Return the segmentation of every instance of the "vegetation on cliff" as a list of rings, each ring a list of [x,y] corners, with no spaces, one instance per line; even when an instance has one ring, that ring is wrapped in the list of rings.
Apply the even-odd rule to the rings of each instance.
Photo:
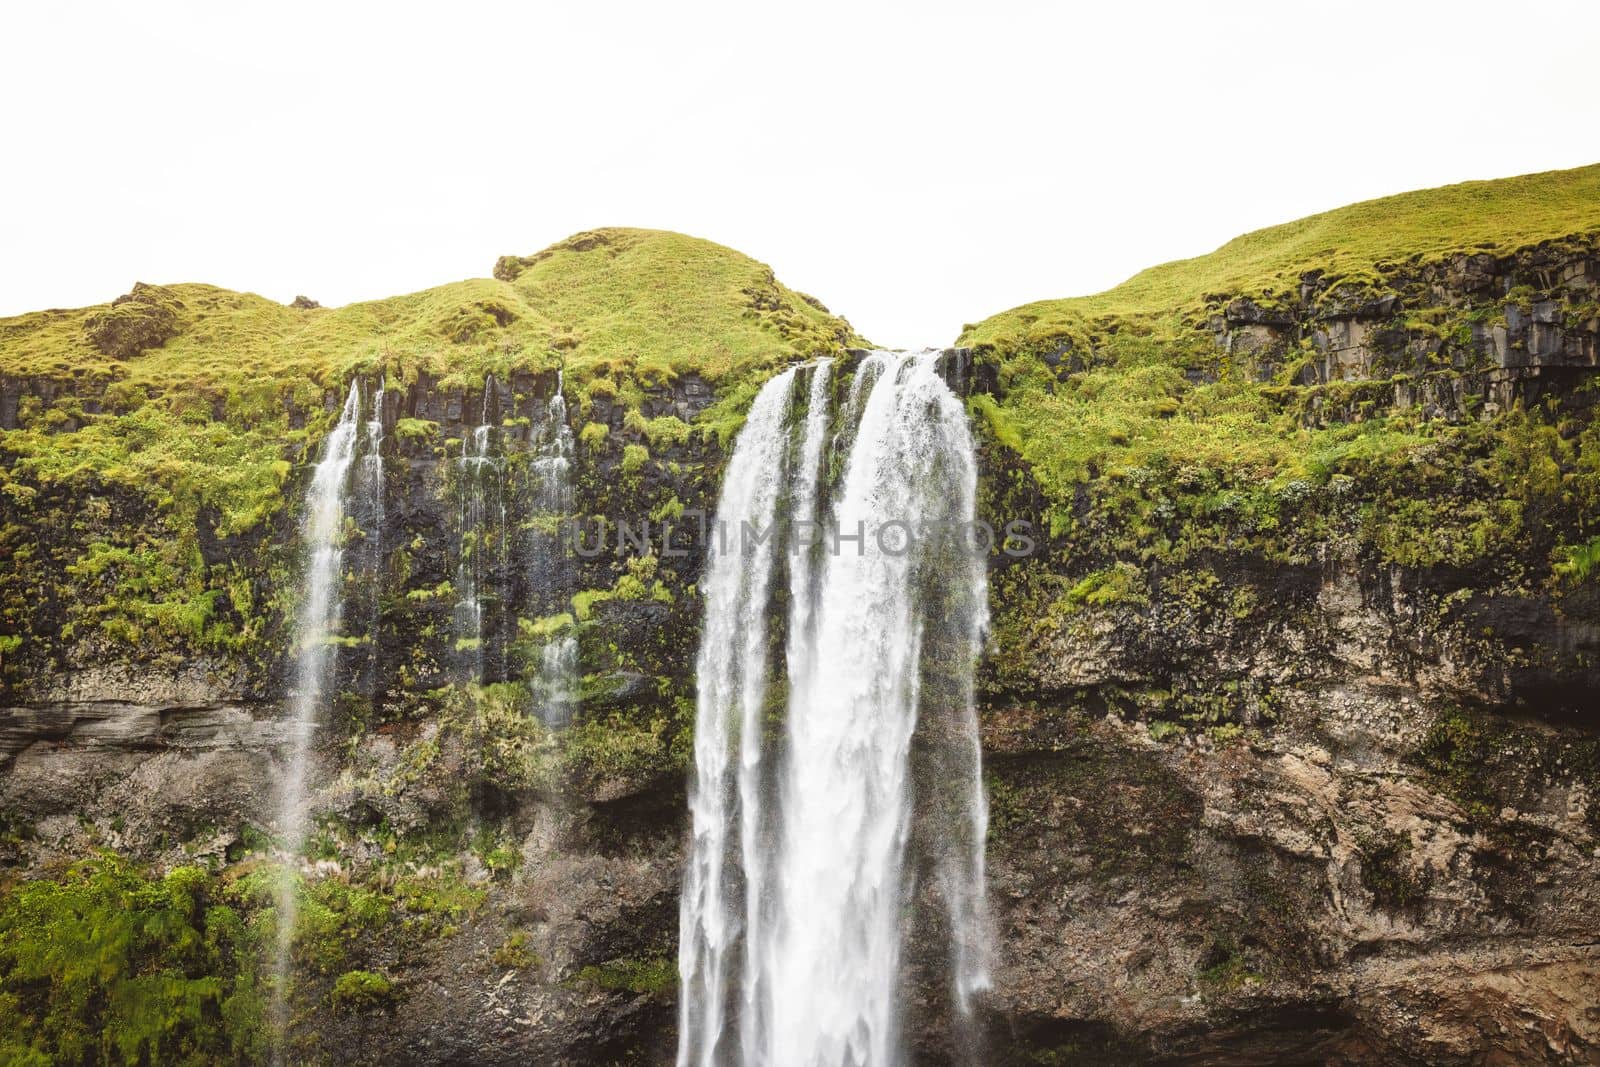
[[[1300,568],[1383,566],[1390,582],[1428,590],[1439,631],[1478,635],[1488,597],[1539,598],[1574,621],[1594,617],[1592,549],[1600,530],[1600,423],[1593,418],[1600,311],[1600,166],[1393,196],[1247,235],[1208,256],[1151,269],[1106,294],[1017,307],[963,333],[994,384],[994,395],[971,400],[973,419],[991,443],[990,513],[1035,515],[1048,534],[1044,552],[995,578],[997,686],[1062,631],[1088,636],[1120,619],[1212,633],[1267,625],[1284,594],[1254,578],[1267,567],[1290,579]],[[1139,715],[1222,733],[1272,720],[1278,697],[1247,674],[1161,667],[1149,691],[1127,695]],[[1513,653],[1504,670],[1563,661],[1555,648]]]
[[[344,667],[321,736],[339,774],[325,788],[303,859],[327,865],[302,880],[294,1004],[307,1047],[402,1017],[440,959],[498,991],[507,970],[557,1004],[623,1003],[642,1034],[672,998],[672,892],[639,873],[672,854],[692,727],[698,557],[581,558],[563,587],[490,607],[502,661],[481,685],[456,671],[457,462],[495,374],[499,434],[525,430],[561,366],[574,419],[573,512],[672,519],[713,504],[724,447],[762,377],[781,362],[855,341],[847,326],[734,252],[678,235],[611,229],[497,263],[494,277],[350,308],[291,307],[203,286],[140,286],[114,305],[0,321],[0,524],[0,669],[23,704],[71,668],[122,660],[164,669],[204,652],[240,692],[272,698],[295,587],[294,501],[339,389],[354,375],[420,384],[388,438],[386,526],[346,529],[351,555],[382,542],[346,591],[373,594],[340,642]],[[1108,295],[1020,308],[971,329],[986,516],[1038,520],[1040,553],[997,563],[991,577],[994,637],[982,680],[991,734],[1037,730],[991,764],[993,855],[1019,866],[1049,858],[1030,899],[1126,900],[1126,891],[1193,875],[1216,798],[1190,788],[1216,746],[1245,768],[1249,746],[1311,735],[1359,656],[1331,638],[1345,596],[1391,627],[1372,640],[1413,669],[1448,660],[1453,700],[1543,697],[1538,713],[1568,707],[1578,627],[1600,621],[1600,434],[1592,369],[1542,347],[1530,323],[1581,339],[1594,333],[1600,242],[1591,169],[1380,200],[1242,238],[1210,257],[1148,272]],[[0,859],[39,878],[0,886],[0,1060],[31,1062],[252,1062],[265,1052],[260,957],[271,941],[273,865],[252,799],[184,811],[153,795],[161,820],[127,828],[92,774],[63,798],[27,795],[0,822]],[[1450,818],[1518,858],[1538,840],[1504,812],[1600,791],[1596,746],[1542,723],[1507,724],[1479,707],[1439,714],[1431,693],[1396,712],[1410,730],[1408,780],[1439,797]],[[1277,850],[1261,850],[1216,884],[1236,884],[1193,939],[1193,994],[1242,1005],[1262,987],[1277,995],[1328,961],[1306,927],[1318,905]],[[1360,865],[1348,900],[1418,923],[1450,888],[1410,838],[1344,803]],[[581,709],[572,723],[540,723],[530,675],[554,635],[577,637]],[[530,572],[517,504],[469,543],[512,577]],[[1501,923],[1545,867],[1518,859],[1490,892],[1486,921]],[[186,770],[182,714],[140,743]],[[499,456],[507,499],[526,500],[530,452]],[[108,841],[169,868],[153,872],[111,855],[66,864]],[[31,751],[70,758],[81,746],[69,726]],[[603,855],[601,876],[566,862],[585,847]],[[1351,350],[1363,353],[1350,375],[1329,372]],[[1364,336],[1318,336],[1355,322]]]
[[[199,284],[139,285],[114,303],[91,308],[35,312],[0,322],[0,539],[19,564],[0,575],[0,619],[8,639],[28,640],[41,602],[60,605],[64,634],[146,649],[238,649],[260,640],[266,619],[281,611],[281,581],[251,581],[231,561],[207,560],[202,545],[256,532],[279,515],[288,490],[337,410],[330,400],[356,374],[400,386],[425,374],[436,389],[480,388],[486,376],[563,369],[578,411],[587,417],[597,396],[636,412],[644,391],[692,373],[723,397],[704,419],[704,433],[723,439],[737,426],[747,394],[775,365],[860,341],[846,322],[778,282],[766,266],[712,242],[661,231],[609,229],[581,233],[529,257],[502,257],[492,279],[472,279],[405,296],[335,308],[291,305]],[[693,429],[674,419],[641,420],[649,440],[681,439]],[[47,526],[73,531],[57,545],[36,545],[30,531]],[[395,429],[403,437],[431,436],[430,426],[414,419]],[[642,445],[629,445],[633,468],[649,458]],[[583,439],[593,445],[607,427],[592,423]]]
[[[0,893],[0,1062],[17,1065],[254,1062],[266,1053],[265,996],[257,980],[257,938],[238,906],[203,869],[183,865],[155,878],[110,853],[77,864],[56,879],[35,881]]]
[[[404,296],[334,308],[298,307],[200,284],[141,286],[109,306],[37,312],[0,321],[0,377],[15,382],[19,407],[3,441],[13,473],[5,484],[90,476],[168,496],[172,503],[212,504],[224,514],[223,533],[248,528],[270,511],[288,468],[325,425],[325,394],[358,373],[407,381],[424,372],[445,387],[483,382],[484,374],[563,367],[576,389],[601,376],[613,394],[621,383],[668,381],[690,371],[714,383],[806,354],[836,351],[860,338],[813,299],[783,287],[764,265],[710,242],[662,231],[611,229],[582,233],[527,258],[502,257],[494,279],[472,279]]]

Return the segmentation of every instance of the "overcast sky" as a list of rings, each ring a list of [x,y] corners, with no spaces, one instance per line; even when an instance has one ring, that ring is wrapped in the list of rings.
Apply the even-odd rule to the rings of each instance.
[[[0,314],[107,301],[137,281],[207,281],[287,301],[300,292],[332,305],[488,274],[497,254],[531,252],[580,229],[613,224],[673,229],[720,241],[771,264],[786,283],[816,295],[880,345],[947,344],[965,323],[1031,299],[1098,291],[1155,262],[1203,253],[1240,232],[1391,191],[1600,162],[1600,7],[1591,0],[1535,3],[1042,4],[698,3],[444,4],[238,4],[208,3],[5,4],[0,34]]]

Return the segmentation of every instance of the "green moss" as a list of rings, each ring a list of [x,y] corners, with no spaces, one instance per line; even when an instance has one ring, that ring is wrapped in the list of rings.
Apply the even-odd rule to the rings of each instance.
[[[531,621],[518,619],[518,628],[521,635],[542,643],[568,629],[576,623],[573,614],[563,612]]]
[[[610,590],[583,590],[574,595],[571,600],[574,615],[579,622],[585,622],[590,620],[592,616],[594,605],[611,599],[615,594]]]
[[[564,761],[570,774],[587,781],[619,780],[643,783],[684,769],[681,753],[673,747],[673,724],[666,714],[656,710],[643,709],[635,711],[615,711],[602,716],[587,716],[564,731],[562,749]]]
[[[462,732],[467,761],[464,770],[471,786],[490,786],[508,795],[529,791],[543,784],[555,759],[553,740],[537,716],[532,693],[523,682],[503,682],[451,691],[444,714],[448,728]],[[510,870],[518,861],[517,855],[494,851],[500,846],[496,841],[481,851],[480,859],[492,870]]]
[[[969,410],[980,424],[986,427],[991,437],[1002,446],[1016,452],[1022,451],[1022,436],[1012,421],[1010,414],[991,396],[979,393],[969,398],[968,403]]]
[[[647,420],[644,427],[644,432],[650,447],[659,450],[672,448],[684,444],[690,435],[691,429],[688,424],[675,416],[668,415]]]
[[[178,331],[178,316],[182,303],[170,288],[136,283],[133,291],[117,300],[110,306],[92,313],[84,319],[84,337],[98,350],[117,359],[131,359],[150,348],[159,346]]]
[[[1558,550],[1558,561],[1554,568],[1554,574],[1573,586],[1584,584],[1600,567],[1600,535],[1582,544],[1570,546],[1564,546]]]
[[[579,441],[585,448],[596,451],[603,448],[609,434],[609,426],[603,423],[595,422],[587,422],[581,429],[579,433]]]
[[[648,449],[642,445],[630,444],[624,447],[621,463],[621,471],[626,476],[636,476],[650,460],[650,454]]]
[[[518,930],[512,932],[493,954],[492,961],[497,967],[513,970],[525,970],[543,966],[543,960],[529,948],[529,938],[524,931]]]
[[[398,419],[395,424],[395,433],[400,439],[408,441],[428,441],[435,437],[439,430],[439,423],[429,420],[409,417]]]
[[[575,983],[606,991],[634,993],[644,995],[657,994],[673,988],[677,980],[677,970],[675,962],[667,957],[640,960],[620,959],[597,965],[584,966],[575,977]]]
[[[1225,938],[1211,945],[1205,962],[1197,976],[1202,985],[1213,991],[1229,992],[1262,982],[1262,977],[1251,968],[1247,960],[1231,940]]]
[[[1136,570],[1126,565],[1120,565],[1092,573],[1075,584],[1066,594],[1065,599],[1068,606],[1105,607],[1125,602],[1148,604],[1148,596],[1143,593],[1141,577]]]
[[[360,1012],[370,1011],[389,1006],[395,998],[394,986],[390,979],[381,974],[363,970],[352,970],[341,974],[334,982],[330,995],[331,1004],[337,1009]]]
[[[126,861],[108,854],[75,865],[56,878],[36,880],[8,889],[0,899],[0,1049],[0,1060],[8,1063],[119,1064],[252,1061],[265,1053],[264,1000],[255,968],[258,940],[239,912],[222,900],[210,875],[195,867],[180,867],[159,878],[146,875]]]

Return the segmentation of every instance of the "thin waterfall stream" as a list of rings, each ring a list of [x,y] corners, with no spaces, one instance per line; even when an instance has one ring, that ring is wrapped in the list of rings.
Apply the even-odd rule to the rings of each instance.
[[[707,570],[690,809],[693,829],[680,910],[680,1022],[678,1062],[685,1067],[732,1063],[810,1067],[891,1067],[901,1059],[899,1012],[902,945],[912,888],[906,865],[913,840],[924,842],[944,911],[953,1022],[965,1029],[976,993],[989,986],[990,940],[982,854],[987,822],[972,687],[973,667],[988,620],[985,559],[968,541],[976,509],[976,461],[963,405],[939,374],[938,353],[874,353],[862,361],[838,417],[831,418],[831,362],[786,370],[763,387],[739,436],[725,476]],[[768,660],[776,568],[782,560],[788,570],[783,727],[771,728],[773,688],[783,685]],[[824,459],[831,451],[843,471],[831,478]],[[927,756],[913,754],[913,736],[922,737]],[[915,821],[938,823],[914,835]]]
[[[572,470],[575,439],[569,426],[564,393],[564,376],[558,372],[555,390],[547,402],[543,420],[534,426],[530,436],[532,451],[532,581],[536,591],[548,601],[567,596],[571,583],[570,562],[562,544],[561,529],[573,510]],[[577,702],[578,642],[572,625],[550,636],[541,650],[539,665],[532,680],[536,705],[546,726],[563,726],[569,721]]]
[[[288,757],[277,799],[278,846],[286,868],[277,888],[272,1010],[279,1035],[286,1031],[292,947],[298,914],[297,879],[294,874],[305,839],[307,765],[335,665],[337,644],[343,613],[343,555],[353,480],[362,492],[374,494],[367,510],[381,517],[383,484],[381,451],[382,429],[382,391],[374,398],[372,419],[363,422],[361,382],[353,381],[336,424],[325,439],[308,487],[301,530],[305,563],[296,622]],[[366,457],[361,479],[351,477],[355,459],[363,451]]]
[[[485,597],[491,593],[486,581],[505,547],[506,509],[503,467],[498,450],[498,429],[491,421],[492,378],[485,387],[479,422],[463,439],[458,465],[459,500],[458,529],[460,552],[456,576],[457,605],[455,611],[456,648],[469,681],[481,683],[485,678],[485,647],[492,639],[485,632]]]

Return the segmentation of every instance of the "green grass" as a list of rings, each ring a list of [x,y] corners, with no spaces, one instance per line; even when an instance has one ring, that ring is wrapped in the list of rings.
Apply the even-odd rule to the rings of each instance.
[[[1296,291],[1301,274],[1317,268],[1332,279],[1371,280],[1378,264],[1410,260],[1433,261],[1459,251],[1505,253],[1543,241],[1600,230],[1600,166],[1457,184],[1362,202],[1240,236],[1210,254],[1151,267],[1110,290],[1095,295],[1030,303],[994,316],[964,330],[958,344],[1015,346],[1066,333],[1096,318],[1152,316],[1198,312],[1207,294],[1244,295],[1269,299]]]
[[[196,283],[164,286],[177,311],[179,332],[164,344],[123,361],[104,355],[90,340],[85,326],[112,306],[36,312],[0,320],[0,373],[23,376],[80,377],[119,382],[119,394],[132,397],[138,389],[179,402],[179,389],[258,410],[277,400],[286,386],[337,384],[355,370],[385,367],[404,376],[419,369],[455,381],[478,380],[487,370],[565,365],[578,383],[609,368],[660,380],[691,371],[710,377],[861,342],[845,321],[776,281],[767,266],[715,243],[664,231],[607,229],[579,234],[525,259],[502,258],[521,265],[501,278],[470,279],[403,296],[333,308],[298,309],[257,296]]]
[[[769,268],[712,242],[661,231],[607,228],[579,234],[526,259],[502,259],[496,274],[513,278],[508,287],[561,330],[552,343],[571,353],[570,365],[591,372],[606,365],[632,369],[637,376],[664,378],[692,370],[714,379],[790,354],[833,351],[861,341],[847,325],[812,299],[778,284]]]
[[[574,976],[577,984],[611,992],[628,992],[647,995],[660,993],[673,987],[677,980],[676,961],[663,957],[645,959],[621,959],[598,965],[585,966]]]
[[[371,1011],[388,1005],[394,1000],[394,987],[390,979],[381,974],[363,970],[352,970],[341,975],[336,979],[329,997],[334,1007],[356,1012]]]

